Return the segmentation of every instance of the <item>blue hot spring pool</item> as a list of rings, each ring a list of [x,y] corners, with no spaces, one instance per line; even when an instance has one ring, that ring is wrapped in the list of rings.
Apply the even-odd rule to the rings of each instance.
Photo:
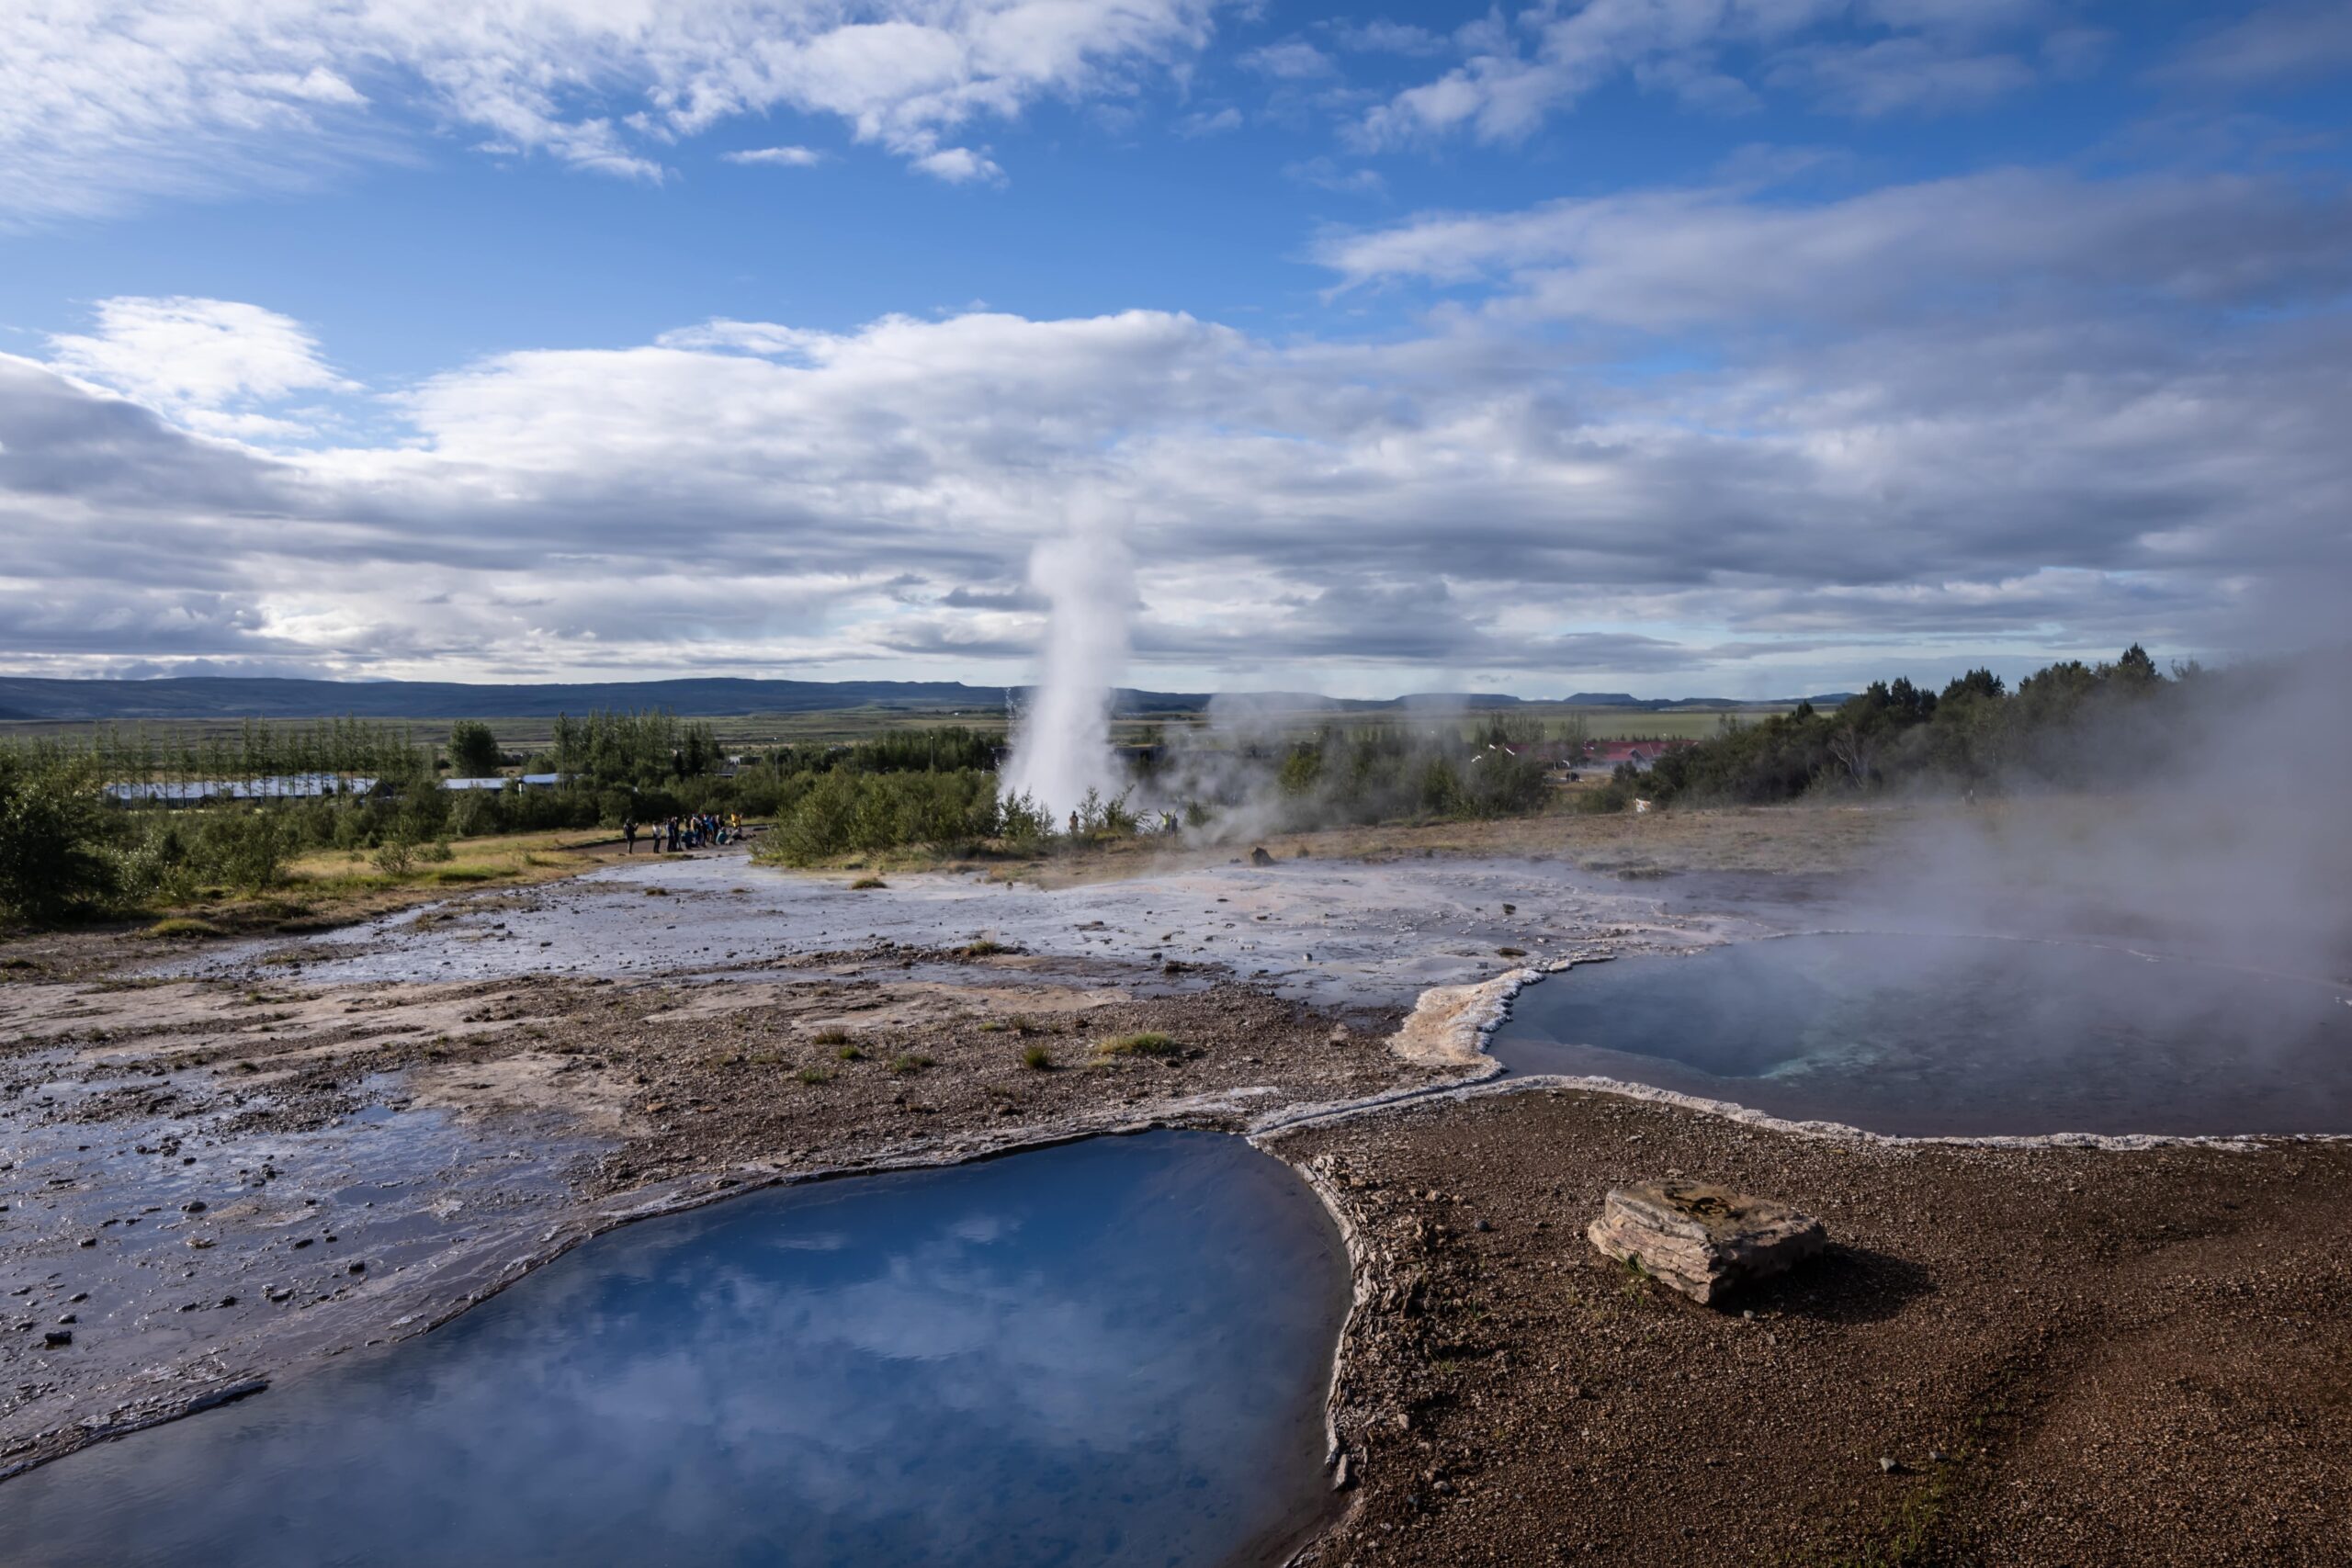
[[[434,1333],[298,1380],[246,1402],[94,1447],[0,1485],[0,1561],[15,1565],[285,1564],[1216,1564],[1275,1559],[1317,1518],[1324,1497],[1322,1402],[1349,1290],[1345,1256],[1329,1219],[1295,1173],[1236,1138],[1159,1133],[1087,1142],[970,1166],[756,1193],[598,1237]]]
[[[2339,986],[2069,943],[1978,937],[1805,935],[1724,946],[1685,956],[1636,957],[1577,968],[1523,989],[1489,1047],[1511,1072],[1604,1076],[1745,1105],[1786,1118],[1827,1120],[1892,1134],[2352,1133],[2352,1007]]]

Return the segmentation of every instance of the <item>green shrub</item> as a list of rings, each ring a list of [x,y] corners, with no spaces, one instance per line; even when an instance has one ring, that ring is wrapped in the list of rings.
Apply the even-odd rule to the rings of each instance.
[[[249,894],[265,890],[279,880],[285,861],[294,847],[288,822],[275,809],[264,807],[246,810],[229,808],[208,811],[197,835],[193,857],[200,872]]]
[[[110,903],[120,890],[119,866],[107,847],[107,808],[87,768],[40,767],[29,760],[0,752],[0,916],[32,922],[46,921],[96,909]]]

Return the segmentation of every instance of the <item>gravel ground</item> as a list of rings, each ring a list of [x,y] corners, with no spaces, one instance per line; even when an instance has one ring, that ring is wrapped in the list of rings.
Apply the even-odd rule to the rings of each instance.
[[[2344,1563],[2352,1556],[2352,1265],[2341,1217],[2352,1145],[2321,1142],[2132,1151],[1908,1145],[1783,1134],[1666,1105],[1578,1090],[1531,1089],[1426,1101],[1280,1135],[1269,1146],[1310,1171],[1355,1233],[1360,1307],[1347,1335],[1334,1414],[1354,1495],[1342,1521],[1300,1559],[1305,1563]],[[1596,1255],[1582,1235],[1610,1185],[1679,1173],[1787,1200],[1826,1220],[1831,1253],[1723,1308],[1701,1307]]]

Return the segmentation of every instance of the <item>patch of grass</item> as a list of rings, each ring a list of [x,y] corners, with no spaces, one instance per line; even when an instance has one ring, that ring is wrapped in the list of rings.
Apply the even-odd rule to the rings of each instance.
[[[643,888],[643,896],[650,897],[670,897],[670,891],[664,887],[653,886]]]
[[[980,958],[1014,953],[1015,949],[989,938],[981,938],[974,941],[956,950],[959,956],[969,958]]]
[[[1498,956],[1509,958],[1522,958],[1528,955],[1525,949],[1510,946],[1502,946],[1496,950]]]
[[[146,929],[143,934],[151,938],[166,939],[191,939],[217,937],[223,934],[221,928],[205,919],[184,917],[176,917],[160,920]]]
[[[430,880],[440,885],[471,884],[488,882],[495,879],[502,874],[493,868],[475,865],[460,865],[441,868],[430,874]]]
[[[980,1032],[991,1033],[1007,1032],[1009,1026],[1005,1021],[999,1020],[989,1020],[979,1024],[978,1029]],[[12,965],[0,965],[1,968]]]
[[[1051,1050],[1041,1044],[1031,1044],[1023,1050],[1021,1061],[1023,1067],[1034,1071],[1045,1071],[1052,1069],[1056,1065]]]
[[[1142,1056],[1165,1059],[1180,1055],[1182,1048],[1172,1037],[1163,1032],[1148,1031],[1103,1038],[1096,1043],[1093,1049],[1101,1056]]]
[[[839,1047],[836,1053],[837,1059],[845,1062],[862,1061],[867,1059],[867,1053],[855,1043],[844,1043]]]
[[[933,1057],[919,1054],[908,1053],[894,1056],[888,1065],[888,1071],[895,1075],[906,1076],[920,1072],[934,1065]]]
[[[812,1037],[815,1043],[821,1045],[842,1045],[852,1043],[854,1037],[849,1030],[839,1026],[830,1026],[817,1032]]]
[[[1050,1024],[1025,1014],[1015,1014],[1004,1021],[1003,1027],[1018,1036],[1023,1037],[1055,1032]]]
[[[797,1080],[805,1085],[817,1086],[829,1082],[834,1075],[831,1069],[813,1065],[801,1068],[796,1075]]]
[[[888,885],[879,875],[865,875],[857,878],[849,884],[849,889],[854,891],[887,889]]]

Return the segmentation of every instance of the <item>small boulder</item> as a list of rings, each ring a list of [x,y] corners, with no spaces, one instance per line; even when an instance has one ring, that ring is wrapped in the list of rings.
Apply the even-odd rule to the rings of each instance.
[[[1261,867],[1270,866],[1275,863],[1273,856],[1262,847],[1253,847],[1250,855],[1250,861],[1252,865]]]
[[[1786,1205],[1702,1182],[1668,1179],[1610,1190],[1601,1215],[1587,1230],[1593,1246],[1611,1258],[1636,1263],[1667,1284],[1702,1303],[1709,1303],[1737,1285],[1780,1273],[1826,1247],[1826,1233],[1818,1221]]]

